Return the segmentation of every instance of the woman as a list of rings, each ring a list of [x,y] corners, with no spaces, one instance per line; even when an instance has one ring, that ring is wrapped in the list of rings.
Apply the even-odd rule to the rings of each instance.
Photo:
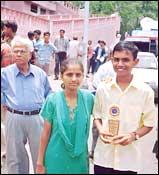
[[[37,169],[36,173],[67,174],[74,174],[72,173],[81,174],[88,174],[88,152],[87,141],[89,133],[90,121],[90,114],[91,116],[94,101],[93,96],[89,91],[79,89],[80,84],[82,83],[84,70],[82,64],[78,60],[72,59],[68,59],[63,62],[61,69],[61,78],[63,81],[62,88],[65,89],[49,96],[46,101],[40,113],[43,117],[45,121],[44,126],[41,137],[39,152],[37,163]]]

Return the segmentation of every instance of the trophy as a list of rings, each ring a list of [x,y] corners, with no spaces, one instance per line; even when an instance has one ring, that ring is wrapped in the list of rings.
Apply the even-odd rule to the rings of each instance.
[[[118,106],[116,105],[112,105],[109,110],[109,114],[110,114],[108,121],[109,131],[112,135],[113,133],[113,136],[118,135],[119,125],[120,121],[119,118],[120,110]]]

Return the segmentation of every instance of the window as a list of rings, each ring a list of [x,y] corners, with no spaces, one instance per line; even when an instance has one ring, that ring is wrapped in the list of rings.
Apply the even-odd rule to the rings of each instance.
[[[31,12],[37,13],[38,12],[38,8],[37,5],[33,4],[31,4]]]
[[[40,14],[43,14],[41,15],[46,14],[46,9],[40,8]]]
[[[56,12],[54,11],[49,11],[50,16],[51,15],[56,14]]]

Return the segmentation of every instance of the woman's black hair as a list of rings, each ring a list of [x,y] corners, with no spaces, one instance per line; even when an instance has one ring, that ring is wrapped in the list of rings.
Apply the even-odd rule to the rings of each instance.
[[[68,58],[67,59],[63,61],[60,69],[61,75],[63,75],[63,73],[67,70],[69,65],[79,65],[81,67],[81,71],[84,72],[84,68],[82,62],[76,59],[72,59]]]

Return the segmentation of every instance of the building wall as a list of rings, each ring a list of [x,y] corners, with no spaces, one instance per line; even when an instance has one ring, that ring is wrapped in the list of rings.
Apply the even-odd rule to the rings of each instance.
[[[39,15],[40,13],[40,8],[42,8],[46,10],[46,14],[51,14],[49,13],[56,14],[69,14],[73,15],[78,14],[78,9],[72,6],[65,6],[68,5],[63,3],[65,2],[55,1],[1,1],[1,6],[4,7],[14,10],[26,13],[35,15]],[[38,9],[38,13],[31,12],[31,4],[33,4],[37,5]]]
[[[25,12],[25,6],[24,1],[2,1],[1,4],[1,6],[11,9],[19,11]]]
[[[51,32],[51,40],[53,41],[58,34],[59,36],[59,31],[61,28],[66,30],[66,36],[68,36],[71,40],[74,35],[77,35],[79,39],[83,36],[84,26],[84,19],[82,18],[70,18],[72,17],[67,18],[63,18],[62,15],[59,19],[55,18],[54,20],[54,16],[46,16],[45,19],[41,17],[42,18],[39,17],[9,9],[2,7],[1,8],[1,19],[4,20],[14,20],[18,23],[18,28],[17,35],[27,36],[28,31],[38,29],[40,29],[42,32],[49,31]],[[120,18],[117,14],[116,16],[99,17],[95,17],[89,18],[88,35],[88,39],[93,41],[93,44],[96,44],[98,40],[105,40],[107,44],[108,48],[115,40],[116,36],[116,31],[120,31]]]
[[[36,29],[40,29],[42,32],[47,31],[48,31],[49,27],[49,25],[48,20],[42,19],[38,17],[28,14],[16,11],[17,10],[12,10],[5,8],[1,8],[1,20],[12,20],[16,21],[16,22],[18,25],[17,35],[20,35],[25,37],[26,36],[27,36],[28,31],[32,31]]]

